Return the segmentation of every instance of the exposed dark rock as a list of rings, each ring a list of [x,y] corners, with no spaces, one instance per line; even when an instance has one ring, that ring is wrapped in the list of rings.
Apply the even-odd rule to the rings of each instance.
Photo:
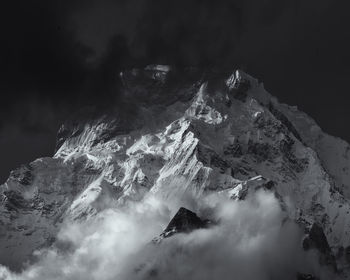
[[[274,185],[276,185],[274,181],[270,180],[268,181],[264,184],[263,185],[264,188],[270,190],[276,186]]]
[[[298,273],[297,276],[297,278],[295,279],[300,280],[316,280],[320,279],[316,277],[311,274]]]
[[[345,254],[345,258],[348,263],[350,263],[350,246],[347,246],[344,251],[346,252],[344,252]]]
[[[183,207],[181,207],[172,219],[166,228],[161,235],[161,237],[166,238],[171,236],[177,233],[187,233],[197,229],[206,228],[210,223],[211,222],[207,220],[203,220],[196,215],[197,214]]]
[[[292,152],[292,150],[294,143],[294,139],[293,141],[290,137],[286,136],[286,138],[281,141],[280,140],[279,147],[280,151],[284,154],[288,154]]]
[[[243,90],[237,90],[235,94],[234,93],[234,98],[243,102],[245,102],[247,97],[247,93]]]
[[[247,92],[251,87],[250,81],[245,79],[239,78],[241,79],[236,80],[234,87],[235,88],[232,88],[233,97],[238,100],[245,102],[247,97]]]
[[[301,137],[300,136],[300,135],[296,129],[293,125],[284,114],[276,109],[271,102],[268,105],[268,107],[271,113],[288,128],[293,134],[300,142],[303,142]]]
[[[321,226],[316,223],[314,223],[311,228],[307,238],[304,240],[303,244],[303,248],[306,250],[313,248],[317,248],[321,253],[329,253],[332,251],[331,250],[326,237]]]
[[[293,151],[293,144],[294,146],[295,142],[293,139],[288,136],[286,136],[286,138],[281,141],[279,145],[279,148],[285,160],[289,163],[291,168],[297,172],[302,172],[305,168],[305,167],[308,163],[307,159],[305,158],[298,158],[296,157],[294,152]]]
[[[196,151],[198,159],[205,165],[218,168],[218,170],[219,168],[221,173],[225,173],[228,167],[229,169],[230,165],[230,164],[224,160],[214,151],[202,145],[198,145]]]
[[[243,189],[239,191],[236,198],[239,200],[245,200],[245,199],[247,196],[249,191],[248,187],[243,187],[245,188],[241,188]],[[231,198],[233,198],[232,196]]]
[[[226,169],[230,167],[229,163],[228,163],[219,156],[216,154],[212,154],[210,158],[210,165],[214,167],[219,168],[221,171],[221,173],[225,173]]]
[[[257,161],[257,162],[261,162],[265,161],[269,159],[271,160],[272,159],[277,155],[277,149],[267,143],[260,143],[249,140],[248,145],[248,153],[252,154]]]
[[[25,165],[22,165],[22,166],[14,170],[10,173],[10,179],[11,179],[18,181],[20,184],[24,185],[28,185],[32,183],[34,178],[32,172],[32,168],[29,163]]]
[[[17,211],[21,209],[25,209],[29,208],[29,204],[23,197],[20,193],[13,190],[7,190],[9,191],[4,191],[3,196],[4,194],[4,204],[7,210],[10,211]]]
[[[259,114],[254,121],[254,123],[256,126],[256,127],[260,129],[265,127],[266,126],[266,122],[264,117],[263,114]]]
[[[229,156],[235,157],[239,157],[243,155],[242,149],[240,143],[237,141],[233,142],[235,143],[229,145],[225,147],[224,148],[224,152],[223,150],[224,155]]]
[[[335,257],[334,256],[329,245],[327,238],[321,226],[316,223],[315,222],[312,226],[308,235],[304,240],[303,242],[303,246],[304,250],[316,249],[321,253],[320,260],[321,264],[324,264],[332,266],[335,271],[337,270]]]

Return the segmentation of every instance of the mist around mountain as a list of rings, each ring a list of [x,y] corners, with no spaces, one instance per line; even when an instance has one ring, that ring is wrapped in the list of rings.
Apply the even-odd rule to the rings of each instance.
[[[0,186],[0,279],[248,279],[346,279],[349,274],[350,213],[350,145],[344,141],[326,134],[310,117],[296,108],[283,104],[264,90],[263,84],[239,69],[227,74],[218,70],[178,69],[163,65],[151,65],[143,69],[133,69],[120,73],[125,110],[98,111],[88,108],[69,119],[58,131],[56,152],[52,158],[40,158],[13,171],[5,184]]]

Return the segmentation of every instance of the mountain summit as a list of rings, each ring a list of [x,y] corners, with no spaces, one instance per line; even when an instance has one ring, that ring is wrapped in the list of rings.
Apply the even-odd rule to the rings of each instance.
[[[13,171],[7,181],[0,188],[0,263],[18,271],[27,260],[33,262],[33,251],[56,245],[58,234],[66,224],[85,223],[107,209],[122,209],[130,202],[141,201],[151,194],[166,203],[174,214],[180,208],[172,209],[176,204],[191,209],[192,201],[199,201],[212,193],[218,194],[234,201],[243,201],[261,190],[271,193],[278,200],[286,220],[294,221],[305,232],[304,244],[308,244],[318,252],[322,265],[327,266],[341,277],[346,274],[350,263],[348,253],[350,246],[350,146],[344,141],[324,133],[314,120],[296,108],[281,103],[267,92],[261,83],[239,69],[228,75],[213,71],[202,72],[196,69],[177,70],[169,66],[152,65],[142,69],[135,69],[119,74],[124,86],[123,97],[126,101],[135,102],[135,107],[79,121],[70,121],[63,125],[58,133],[57,150],[53,158],[40,158]],[[191,210],[192,219],[199,219]]]

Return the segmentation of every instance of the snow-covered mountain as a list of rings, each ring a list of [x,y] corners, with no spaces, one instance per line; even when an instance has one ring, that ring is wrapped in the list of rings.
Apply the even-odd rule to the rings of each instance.
[[[304,249],[316,248],[322,256],[323,265],[332,267],[335,274],[345,276],[350,264],[350,145],[344,141],[324,133],[314,120],[296,108],[281,103],[267,92],[261,83],[244,72],[237,70],[228,75],[213,71],[202,72],[195,69],[176,70],[168,66],[152,65],[142,69],[134,69],[120,74],[124,87],[121,99],[125,104],[124,108],[91,117],[67,121],[58,132],[57,150],[53,158],[40,158],[13,171],[7,181],[0,188],[0,263],[18,270],[25,261],[33,260],[33,251],[53,245],[64,223],[79,223],[90,219],[105,209],[121,209],[129,201],[139,201],[151,194],[166,202],[175,215],[178,209],[172,209],[172,205],[181,205],[197,212],[201,209],[194,209],[191,200],[199,200],[211,193],[217,193],[233,200],[243,200],[261,189],[271,192],[278,200],[287,219],[294,221],[304,230]]]

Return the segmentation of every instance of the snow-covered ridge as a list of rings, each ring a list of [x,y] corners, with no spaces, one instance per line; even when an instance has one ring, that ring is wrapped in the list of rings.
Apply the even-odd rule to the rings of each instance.
[[[317,223],[322,227],[333,253],[338,256],[339,266],[348,266],[339,252],[350,245],[350,196],[350,146],[344,141],[325,134],[309,116],[295,108],[281,103],[264,90],[263,85],[244,72],[237,70],[230,74],[207,73],[203,74],[189,69],[180,74],[170,67],[153,65],[142,69],[136,69],[120,74],[126,89],[123,93],[127,100],[139,101],[137,109],[132,115],[116,113],[61,128],[58,149],[53,158],[41,158],[14,171],[5,184],[0,187],[1,196],[0,211],[0,262],[15,267],[30,257],[33,250],[53,243],[63,221],[78,222],[89,218],[103,209],[121,207],[127,200],[139,200],[151,193],[169,202],[180,201],[189,196],[198,199],[211,192],[217,192],[235,199],[241,199],[261,188],[268,189],[278,197],[285,212],[307,230]]]

